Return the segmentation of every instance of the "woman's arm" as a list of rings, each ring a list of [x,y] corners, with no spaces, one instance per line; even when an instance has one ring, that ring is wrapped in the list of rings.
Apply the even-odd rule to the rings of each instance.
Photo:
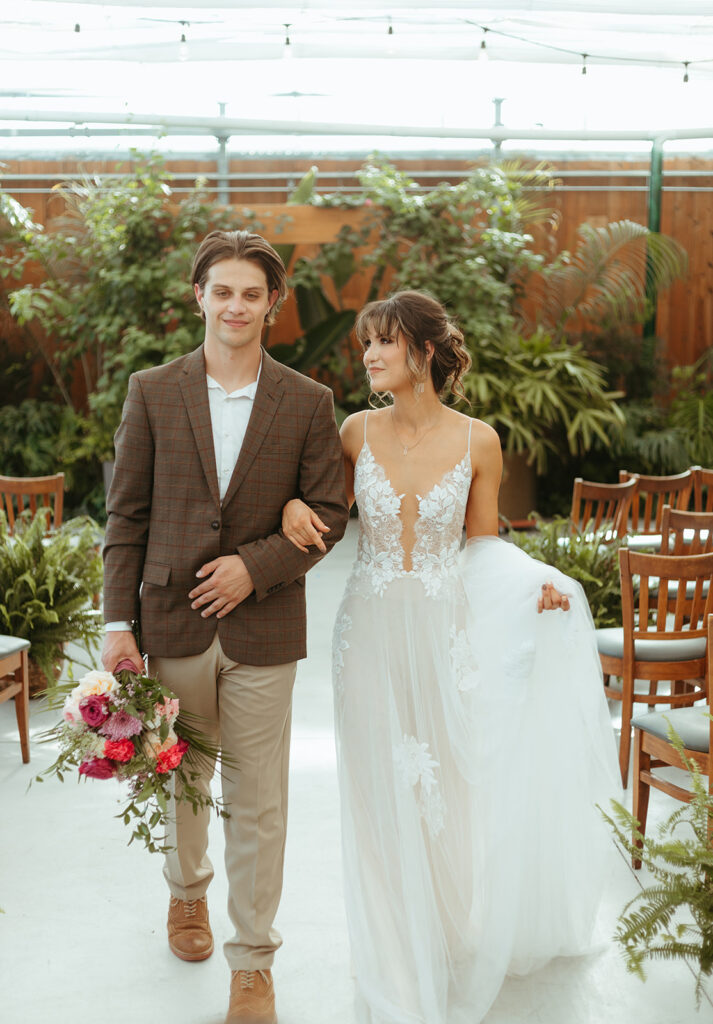
[[[497,433],[486,424],[476,420],[472,426],[471,455],[473,475],[466,512],[466,532],[468,538],[483,536],[498,536],[498,495],[502,474],[502,451]],[[552,583],[542,584],[542,592],[538,598],[537,609],[538,613],[559,608],[567,612],[570,606],[568,597],[557,590]]]
[[[282,532],[300,550],[308,554],[309,546],[313,545],[323,552],[327,552],[322,536],[329,529],[309,506],[299,499],[293,499],[284,506],[282,516]],[[363,414],[355,414],[346,418],[340,431],[343,453],[347,501],[350,509],[354,501],[354,467],[358,453],[358,449],[355,456],[353,449],[358,437],[363,437]]]

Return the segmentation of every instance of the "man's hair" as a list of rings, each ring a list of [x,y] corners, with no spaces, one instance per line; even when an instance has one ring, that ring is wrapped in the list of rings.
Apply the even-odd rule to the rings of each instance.
[[[259,234],[242,231],[228,231],[216,230],[209,233],[203,240],[194,257],[191,275],[191,283],[204,289],[210,267],[217,262],[230,258],[247,260],[261,267],[267,277],[268,293],[277,290],[278,298],[266,316],[265,322],[268,326],[275,322],[277,311],[288,294],[286,269],[281,258],[274,248]],[[201,318],[206,319],[204,314],[201,310]]]

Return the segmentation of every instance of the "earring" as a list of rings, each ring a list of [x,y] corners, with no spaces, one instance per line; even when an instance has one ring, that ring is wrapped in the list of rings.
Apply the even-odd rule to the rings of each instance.
[[[414,393],[416,397],[421,397],[423,394],[425,389],[425,385],[422,381],[413,386]]]

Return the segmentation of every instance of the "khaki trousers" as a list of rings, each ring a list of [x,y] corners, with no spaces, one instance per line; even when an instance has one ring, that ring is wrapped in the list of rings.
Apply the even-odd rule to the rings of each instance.
[[[273,925],[281,894],[286,830],[292,692],[297,662],[268,666],[248,666],[231,661],[222,651],[217,633],[209,648],[199,655],[180,658],[148,657],[149,672],[177,694],[182,708],[205,719],[197,725],[237,763],[238,770],[225,769],[222,780],[222,797],[230,817],[224,819],[226,872],[229,886],[228,912],[236,933],[223,946],[231,970],[269,968],[282,939]],[[175,823],[167,833],[168,844],[176,848],[165,857],[164,874],[173,896],[186,901],[204,896],[214,873],[207,851],[210,810],[194,815],[190,803],[174,803]],[[208,794],[214,765],[210,765],[195,784]]]

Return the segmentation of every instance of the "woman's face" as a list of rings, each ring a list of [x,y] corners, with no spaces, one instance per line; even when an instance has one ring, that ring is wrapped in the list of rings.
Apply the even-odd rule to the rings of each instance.
[[[407,371],[406,355],[407,343],[402,333],[398,332],[392,337],[381,336],[371,329],[364,343],[363,361],[372,390],[379,392],[388,392],[393,393],[405,387],[412,387]]]

